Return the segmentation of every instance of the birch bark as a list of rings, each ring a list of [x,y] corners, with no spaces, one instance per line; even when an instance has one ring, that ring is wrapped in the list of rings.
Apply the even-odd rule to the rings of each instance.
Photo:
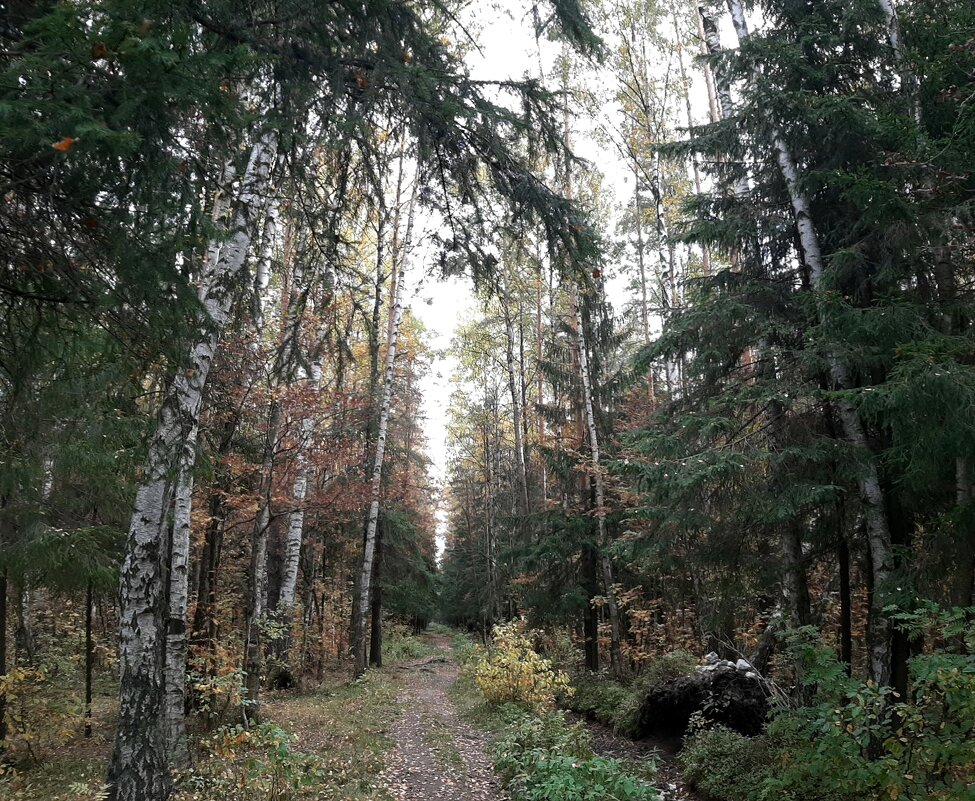
[[[305,509],[308,486],[314,480],[315,472],[313,467],[308,464],[308,453],[315,433],[314,418],[308,415],[301,421],[301,436],[297,456],[298,468],[292,490],[294,506],[289,516],[282,567],[281,583],[276,614],[284,630],[276,647],[276,658],[283,663],[287,663],[291,641],[291,622],[295,601],[303,538]],[[317,398],[321,388],[324,355],[320,348],[312,363],[308,383],[313,398]]]
[[[527,515],[529,511],[528,482],[523,433],[521,394],[519,390],[514,361],[514,329],[510,306],[510,289],[507,263],[501,265],[502,310],[504,318],[506,336],[505,341],[505,354],[509,388],[511,398],[517,470],[518,494],[518,507],[521,514]]]
[[[203,308],[197,336],[189,348],[184,366],[173,378],[161,407],[136,494],[120,576],[119,601],[120,662],[119,719],[108,775],[109,801],[142,801],[168,798],[172,788],[162,724],[164,681],[166,539],[164,529],[173,490],[173,476],[186,443],[196,432],[202,395],[220,334],[229,317],[234,284],[255,234],[277,150],[277,134],[269,131],[252,148],[227,237],[202,277],[200,295]]]
[[[382,474],[392,392],[397,341],[403,312],[402,293],[403,281],[401,277],[397,284],[392,314],[393,324],[388,344],[375,454],[371,482],[371,498],[364,542],[363,557],[360,575],[358,604],[353,634],[354,669],[357,676],[366,671],[366,631],[369,612],[369,603],[382,482]]]
[[[193,479],[193,464],[195,460],[196,433],[193,429],[184,446],[175,493],[172,540],[170,550],[168,616],[166,627],[165,675],[165,692],[163,714],[163,724],[167,756],[173,766],[180,768],[188,764],[189,760],[185,721],[185,688],[188,647],[187,637],[188,573],[191,530]]]

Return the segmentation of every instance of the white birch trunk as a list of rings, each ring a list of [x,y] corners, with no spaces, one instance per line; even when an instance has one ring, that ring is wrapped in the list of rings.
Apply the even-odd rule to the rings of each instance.
[[[694,126],[693,112],[690,94],[690,86],[684,60],[684,49],[680,39],[680,33],[677,16],[674,12],[674,27],[677,38],[677,50],[679,71],[681,76],[682,94],[684,100],[685,112],[689,136]],[[693,152],[691,162],[695,193],[701,195],[702,189],[699,160],[697,152]],[[701,244],[702,268],[705,276],[711,276],[710,250],[706,244]],[[696,16],[699,29],[701,25],[700,12]],[[710,85],[707,90],[710,92]]]
[[[397,342],[403,313],[402,292],[403,282],[402,275],[397,284],[392,314],[393,322],[387,350],[385,370],[375,455],[371,480],[370,504],[365,536],[359,586],[359,601],[353,635],[353,645],[356,675],[364,674],[366,667],[366,626],[370,610],[369,605],[377,526],[381,496],[382,475],[392,393]]]
[[[621,649],[621,631],[620,618],[610,558],[606,550],[608,545],[608,534],[606,524],[606,512],[598,433],[594,410],[593,393],[580,298],[577,286],[573,280],[571,291],[575,315],[577,342],[579,354],[579,370],[583,393],[583,409],[590,442],[590,449],[596,500],[596,513],[601,566],[611,627],[611,664],[615,677],[621,677],[623,673]]]
[[[918,92],[918,80],[911,68],[905,50],[894,0],[879,0],[879,4],[883,11],[887,25],[887,35],[888,41],[894,53],[901,80],[901,88],[908,96],[913,120],[920,126],[922,119],[920,99]]]
[[[712,68],[709,64],[703,62],[702,67],[705,78],[706,88],[709,104],[709,118],[712,123],[718,122],[721,117],[718,106],[716,85]],[[698,6],[696,15],[697,29],[702,54],[703,53],[711,52],[708,42],[708,35],[705,30],[704,22],[706,13],[703,6]],[[718,34],[715,29],[714,35]]]
[[[314,435],[314,419],[306,416],[302,421],[302,434],[297,458],[299,465],[292,492],[295,506],[289,516],[288,531],[283,562],[281,586],[279,598],[279,609],[284,619],[290,618],[290,613],[295,601],[297,581],[303,532],[304,514],[304,503],[307,493],[307,488],[314,475],[314,469],[307,464],[307,453]],[[323,356],[320,352],[311,366],[311,374],[308,380],[309,385],[316,398],[320,391],[323,367]]]
[[[654,197],[658,263],[658,276],[662,305],[666,312],[677,303],[675,278],[668,252],[669,235],[666,221],[663,197],[663,188],[659,152],[654,150],[652,157],[652,189]],[[665,366],[671,397],[676,397],[680,383],[679,369],[675,362],[667,360]]]
[[[858,481],[867,529],[867,536],[875,589],[871,600],[870,662],[872,677],[878,684],[888,685],[891,677],[891,622],[885,613],[885,586],[890,580],[893,564],[890,529],[876,459],[870,448],[862,421],[852,403],[845,399],[837,401],[836,405],[845,438],[868,457],[860,472]],[[790,149],[781,133],[773,129],[772,140],[777,162],[788,191],[803,252],[803,259],[809,269],[813,291],[823,291],[825,274],[821,249],[811,212],[810,199],[800,190],[798,169]],[[829,356],[831,380],[841,389],[850,389],[853,385],[846,365],[834,356]],[[728,0],[728,5],[739,40],[747,40],[749,33],[741,0]]]
[[[264,622],[267,587],[267,545],[268,531],[271,520],[271,500],[273,477],[281,415],[280,401],[273,396],[270,403],[262,464],[258,508],[252,533],[245,635],[244,664],[246,697],[243,711],[245,721],[252,722],[260,719],[260,691],[262,679],[261,628]],[[272,396],[278,386],[276,380],[272,385]]]
[[[168,797],[171,787],[162,722],[164,686],[165,586],[166,541],[164,529],[172,495],[173,481],[185,443],[195,435],[203,391],[220,335],[229,317],[234,283],[254,237],[277,148],[277,136],[271,131],[253,145],[227,239],[208,264],[200,294],[203,307],[196,341],[189,347],[185,365],[175,374],[163,401],[137,489],[120,577],[119,600],[119,641],[120,696],[118,724],[108,778],[110,801],[141,801]]]
[[[255,272],[253,300],[253,312],[255,329],[259,332],[265,329],[264,312],[271,277],[274,245],[279,225],[279,214],[276,201],[270,201],[268,205],[263,235],[262,251],[257,261]]]
[[[166,631],[165,676],[165,692],[163,714],[163,724],[168,760],[177,769],[185,767],[189,762],[189,753],[186,736],[185,715],[185,687],[188,644],[186,632],[188,600],[188,573],[191,531],[192,497],[194,483],[192,466],[195,460],[196,433],[194,429],[184,447],[175,494],[173,520],[173,531],[170,553],[168,615]]]

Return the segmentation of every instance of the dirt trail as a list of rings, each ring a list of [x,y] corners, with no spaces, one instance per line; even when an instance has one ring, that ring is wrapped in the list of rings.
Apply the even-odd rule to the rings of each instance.
[[[482,734],[461,719],[446,691],[457,678],[458,669],[451,659],[448,638],[431,633],[427,637],[440,651],[433,656],[400,666],[404,685],[399,697],[403,711],[388,731],[395,744],[386,757],[386,766],[379,778],[396,801],[503,801],[507,798],[492,768],[487,740]]]

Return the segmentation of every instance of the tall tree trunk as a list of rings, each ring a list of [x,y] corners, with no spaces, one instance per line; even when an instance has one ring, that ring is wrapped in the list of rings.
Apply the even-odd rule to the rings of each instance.
[[[681,92],[684,102],[686,119],[689,135],[693,138],[694,123],[690,93],[690,86],[684,60],[684,49],[680,34],[677,15],[674,10],[673,19],[677,43],[677,50],[679,70],[681,79]],[[695,193],[701,195],[702,187],[699,160],[696,150],[691,157],[691,162]],[[710,250],[706,244],[701,244],[702,268],[705,276],[710,276],[712,271],[711,265]],[[700,29],[700,12],[696,16]]]
[[[172,493],[173,478],[185,443],[197,429],[203,391],[220,335],[228,320],[235,282],[254,238],[277,148],[277,134],[269,131],[253,146],[227,237],[203,275],[200,294],[203,308],[196,340],[190,347],[183,368],[177,371],[163,401],[136,494],[120,576],[119,603],[119,655],[120,677],[118,725],[108,775],[109,801],[155,801],[168,798],[172,788],[162,727],[166,603],[165,565],[167,556],[164,529]]]
[[[194,647],[201,646],[211,650],[215,644],[216,632],[215,608],[217,593],[217,584],[222,538],[222,516],[224,512],[222,497],[223,488],[219,484],[211,497],[209,505],[209,518],[204,535],[204,541],[200,557],[201,563],[198,577],[197,596],[192,629]]]
[[[579,353],[579,369],[582,386],[584,415],[588,433],[593,474],[592,478],[595,490],[595,495],[601,570],[605,589],[611,629],[611,664],[614,675],[618,678],[623,676],[621,644],[621,621],[612,570],[612,565],[608,552],[609,541],[606,520],[605,499],[598,433],[594,407],[594,397],[589,366],[588,353],[578,287],[573,283],[571,290],[575,316],[577,342]]]
[[[505,356],[509,390],[512,403],[512,411],[516,461],[517,463],[516,479],[518,491],[518,511],[523,515],[527,515],[529,511],[528,484],[527,471],[524,446],[521,396],[518,386],[518,378],[516,374],[514,352],[514,329],[510,306],[510,289],[507,263],[502,263],[501,268],[501,300],[505,326]]]
[[[385,525],[377,527],[373,571],[373,581],[371,611],[369,658],[370,666],[378,668],[382,667],[382,562],[383,557],[382,551],[384,531]]]
[[[702,69],[704,75],[708,100],[710,122],[715,123],[721,119],[721,114],[718,107],[718,94],[713,71],[709,63],[701,61]],[[701,54],[712,52],[709,41],[709,36],[717,37],[717,30],[712,23],[710,32],[705,29],[705,22],[710,20],[704,6],[698,6],[696,17],[697,29]]]
[[[837,555],[838,559],[840,610],[840,659],[846,666],[847,675],[852,675],[852,614],[851,571],[849,545],[844,531],[839,540]]]
[[[543,287],[544,283],[540,248],[537,252],[537,260],[538,272],[536,286],[535,353],[536,391],[536,415],[539,471],[540,481],[540,507],[543,512],[547,508],[548,494],[547,468],[544,457],[541,453],[546,446],[546,431],[544,417],[542,411],[545,402],[543,361],[544,353],[543,324]]]
[[[617,678],[622,677],[623,671],[621,645],[621,623],[612,570],[612,565],[608,552],[608,536],[602,471],[597,426],[594,409],[594,398],[589,367],[588,352],[578,285],[573,277],[570,287],[570,301],[574,314],[579,373],[582,391],[583,418],[588,431],[595,494],[600,562],[611,626],[611,646],[610,650],[612,671]],[[565,194],[570,199],[573,195],[571,165],[566,161],[564,174]],[[564,108],[564,139],[567,148],[570,144],[571,133],[569,112],[567,104]],[[567,88],[568,76],[564,73],[564,88]]]
[[[181,768],[189,764],[189,753],[186,736],[185,715],[185,689],[188,646],[187,635],[188,569],[191,533],[193,478],[192,464],[195,460],[196,436],[187,440],[176,487],[169,573],[168,619],[166,629],[164,718],[163,723],[168,758],[174,767]]]
[[[26,666],[32,664],[34,660],[34,639],[31,615],[31,589],[24,579],[14,584],[14,593],[16,601],[16,614],[17,620],[15,632],[15,661],[18,666]]]
[[[804,626],[811,624],[811,605],[806,574],[805,563],[802,551],[803,539],[803,528],[800,521],[794,520],[783,526],[781,545],[784,566],[783,581],[787,606],[793,625]]]
[[[362,562],[359,579],[358,605],[353,628],[353,650],[356,676],[364,673],[366,668],[366,631],[368,620],[371,582],[375,552],[375,543],[382,486],[382,474],[392,393],[397,342],[403,311],[402,294],[403,278],[398,281],[392,313],[394,321],[388,345],[379,420],[371,482],[371,498],[366,528]]]
[[[598,671],[600,666],[599,650],[598,613],[598,607],[591,601],[599,595],[598,556],[596,549],[588,546],[583,546],[583,572],[587,598],[591,599],[584,610],[583,619],[584,651],[586,669],[593,672]]]
[[[281,403],[275,396],[270,403],[262,464],[258,508],[252,533],[246,615],[244,665],[246,695],[244,713],[247,721],[260,721],[260,692],[262,677],[261,631],[265,621],[265,608],[267,588],[267,548],[268,532],[272,517],[272,487],[281,418]]]
[[[8,585],[7,572],[4,568],[0,573],[0,676],[7,673],[7,603]],[[5,692],[0,692],[0,755],[5,749],[5,742],[7,735],[7,724],[6,720],[7,698]]]
[[[951,604],[960,607],[970,607],[973,603],[973,589],[975,589],[975,528],[971,520],[972,488],[972,479],[969,459],[960,456],[956,461],[956,504],[960,512],[961,526],[957,534],[956,566],[951,589]]]
[[[639,275],[641,298],[641,321],[644,346],[650,344],[649,301],[648,284],[646,272],[645,253],[645,244],[643,232],[643,210],[642,201],[639,189],[639,174],[634,164],[633,174],[635,183],[634,197],[635,211],[635,225],[637,236],[637,260]]]
[[[288,662],[291,640],[291,627],[302,548],[305,511],[304,506],[309,483],[314,480],[315,470],[308,462],[307,455],[314,433],[314,417],[306,416],[301,423],[301,438],[298,448],[297,461],[298,467],[292,491],[294,506],[289,516],[282,567],[281,585],[277,604],[276,615],[282,628],[282,633],[275,648],[276,659],[284,665]],[[324,354],[320,347],[312,363],[308,384],[313,396],[317,398],[321,388]]]
[[[655,209],[655,222],[657,242],[658,274],[658,283],[660,291],[661,303],[665,313],[677,304],[675,277],[668,247],[669,239],[664,203],[664,189],[659,151],[655,149],[652,156],[651,185]],[[667,360],[666,365],[668,387],[672,398],[676,397],[680,384],[678,364]]]
[[[92,734],[92,681],[95,654],[92,628],[94,599],[93,594],[93,586],[90,578],[86,584],[85,605],[85,650],[84,673],[84,735],[86,739],[91,738]]]
[[[886,591],[893,568],[891,536],[877,461],[868,441],[864,426],[854,405],[846,399],[839,399],[836,404],[845,440],[868,456],[857,478],[867,526],[867,536],[875,587],[871,605],[870,661],[872,678],[879,684],[888,685],[891,677],[892,625],[884,610],[886,603]],[[777,162],[788,192],[803,253],[802,258],[809,270],[812,289],[818,293],[825,291],[825,273],[820,244],[812,216],[810,201],[800,188],[798,170],[790,149],[780,131],[772,131],[772,142]],[[851,389],[853,384],[846,365],[833,355],[829,355],[830,374],[835,385],[841,389]],[[746,41],[749,35],[741,0],[727,0],[733,22],[740,41]]]
[[[495,507],[495,450],[489,422],[486,418],[482,427],[484,461],[485,555],[487,571],[487,601],[485,609],[486,635],[496,619],[497,591],[497,584]],[[492,407],[496,405],[498,399],[492,395],[490,402]],[[486,396],[485,407],[489,406]]]

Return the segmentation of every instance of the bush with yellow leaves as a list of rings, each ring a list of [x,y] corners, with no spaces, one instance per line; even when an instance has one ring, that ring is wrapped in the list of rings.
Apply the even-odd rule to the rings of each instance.
[[[472,673],[474,681],[487,701],[496,704],[511,703],[539,712],[549,709],[554,706],[556,695],[567,696],[573,691],[566,674],[554,668],[550,661],[540,656],[534,649],[523,621],[513,621],[504,625],[496,626],[493,633],[491,648],[483,653],[473,667]]]

